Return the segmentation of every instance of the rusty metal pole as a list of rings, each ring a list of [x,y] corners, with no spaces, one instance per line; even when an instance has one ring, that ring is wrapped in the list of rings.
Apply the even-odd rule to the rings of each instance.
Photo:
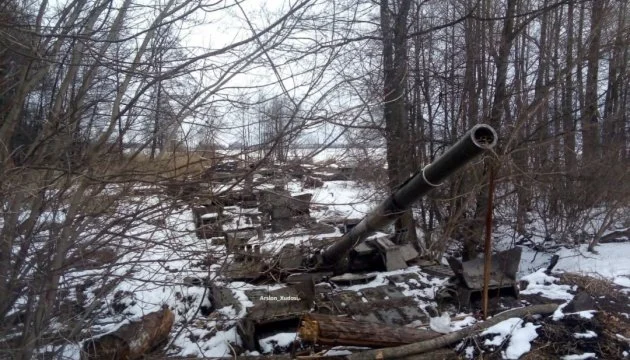
[[[490,271],[492,264],[491,265],[492,247],[491,238],[493,215],[493,205],[494,185],[495,169],[491,159],[490,161],[489,168],[489,175],[488,204],[486,216],[485,231],[484,254],[484,271],[482,303],[483,307],[483,319],[485,320],[488,315],[489,289]]]

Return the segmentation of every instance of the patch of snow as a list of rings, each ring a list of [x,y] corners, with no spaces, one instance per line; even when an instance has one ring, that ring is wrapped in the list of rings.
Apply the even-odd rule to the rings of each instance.
[[[457,331],[469,326],[470,326],[477,322],[477,320],[472,316],[466,316],[464,319],[456,321],[452,321],[451,324],[451,330],[453,331]]]
[[[294,196],[305,193],[303,191],[302,183],[298,181],[289,181],[287,184],[287,190],[290,192],[291,196]]]
[[[480,335],[498,334],[494,338],[485,340],[484,345],[489,346],[498,346],[502,344],[507,336],[511,334],[514,330],[522,324],[522,319],[518,318],[510,318],[484,330]]]
[[[567,315],[577,315],[582,318],[586,319],[590,319],[594,317],[594,314],[598,312],[595,310],[587,310],[578,312],[570,313],[564,313],[563,310],[568,304],[570,302],[566,302],[566,303],[560,305],[555,311],[552,316],[553,321],[557,321],[563,318]]]
[[[589,338],[593,338],[597,337],[597,335],[594,331],[590,330],[585,331],[587,332],[581,333],[575,333],[574,336],[575,338],[580,339]]]
[[[575,313],[570,313],[572,314],[576,314],[585,319],[591,319],[593,318],[595,313],[597,313],[597,311],[595,310],[584,310],[586,311],[582,311]]]
[[[377,192],[373,189],[360,187],[355,181],[325,181],[323,187],[313,191],[313,196],[311,204],[322,209],[317,209],[311,210],[312,216],[316,218],[332,217],[363,218],[371,209],[377,205],[379,199]]]
[[[352,353],[351,351],[347,350],[340,350],[332,349],[326,352],[325,352],[324,356],[342,356],[351,355]]]
[[[343,288],[346,290],[359,291],[366,288],[371,288],[383,285],[387,285],[390,281],[386,277],[393,275],[399,275],[413,273],[417,275],[427,283],[434,285],[442,284],[445,280],[441,279],[434,279],[430,281],[428,279],[418,266],[411,266],[405,269],[397,270],[386,272],[379,272],[369,273],[369,275],[375,275],[375,279],[365,284],[359,284],[350,286]],[[412,296],[418,294],[430,295],[429,297],[434,297],[433,293],[430,294],[426,292],[433,289],[416,289],[412,290],[403,290],[403,295]],[[397,283],[395,285],[405,289],[409,289],[409,285],[402,283]]]
[[[600,244],[596,249],[598,254],[591,253],[587,251],[587,245],[583,245],[574,249],[569,249],[563,248],[557,254],[561,257],[555,268],[556,271],[576,272],[598,277],[603,277],[612,280],[625,275],[630,275],[630,264],[627,260],[630,255],[630,243],[608,243]]]
[[[444,334],[450,333],[452,331],[450,326],[451,322],[450,316],[448,312],[444,312],[438,317],[434,317],[430,318],[430,328],[434,331]]]
[[[595,353],[594,353],[589,352],[578,355],[579,354],[569,355],[564,356],[560,359],[565,360],[584,360],[593,358],[597,358]]]
[[[505,351],[505,357],[508,359],[518,359],[524,354],[531,350],[531,341],[535,340],[538,336],[536,330],[539,326],[535,325],[531,323],[526,323],[523,327],[515,330],[512,334],[508,348]]]
[[[563,311],[562,312],[563,308],[567,306],[569,302],[567,301],[566,303],[559,305],[559,306],[554,312],[552,315],[552,319],[555,321],[557,321],[563,318],[564,318],[565,315]]]
[[[275,285],[271,285],[262,287],[249,284],[244,282],[237,282],[232,282],[226,285],[232,292],[234,296],[241,304],[241,309],[240,313],[236,315],[236,318],[241,318],[245,316],[247,311],[246,308],[249,307],[253,307],[254,303],[249,299],[245,293],[246,290],[260,289],[264,289],[268,291],[276,290],[285,287],[285,285],[279,284]]]
[[[217,331],[213,336],[206,340],[204,340],[208,331],[203,329],[188,329],[189,336],[180,335],[173,344],[181,349],[179,355],[184,357],[189,356],[216,357],[231,357],[234,353],[232,344],[238,345],[242,344],[241,340],[236,331],[235,326],[225,331]],[[194,335],[197,340],[192,341],[190,335]]]
[[[628,288],[630,288],[630,278],[627,276],[618,276],[613,279],[613,281],[614,283],[621,286]]]
[[[467,346],[464,353],[466,358],[467,359],[473,359],[474,357],[474,352],[475,348],[472,346]]]
[[[340,237],[342,234],[337,228],[335,232],[320,234],[312,235],[303,233],[308,231],[302,228],[297,228],[282,232],[283,233],[269,233],[265,234],[262,240],[258,240],[256,236],[253,236],[248,242],[248,244],[255,245],[260,245],[262,251],[275,252],[279,251],[284,245],[309,246],[313,240],[322,240],[328,238]]]
[[[47,345],[37,350],[42,355],[46,353],[51,354],[56,354],[55,358],[60,359],[80,359],[82,350],[79,344],[75,343],[68,343],[61,345]],[[45,358],[45,356],[37,356],[40,358]]]
[[[494,334],[499,334],[492,339],[487,339],[484,344],[497,346],[502,345],[509,334],[510,338],[508,347],[502,352],[503,358],[508,359],[518,359],[524,354],[530,351],[531,347],[530,342],[537,338],[538,335],[536,329],[540,326],[529,323],[525,323],[523,326],[523,320],[519,318],[510,318],[485,330],[481,335]]]
[[[292,342],[296,340],[297,334],[294,332],[289,332],[285,333],[279,333],[269,337],[263,338],[259,340],[259,344],[264,354],[265,353],[272,353],[275,347],[285,348],[291,345]]]
[[[571,300],[575,296],[568,292],[570,291],[572,286],[556,284],[559,279],[545,274],[545,269],[541,269],[531,274],[520,278],[528,282],[527,288],[521,291],[521,294],[538,294],[550,299]]]

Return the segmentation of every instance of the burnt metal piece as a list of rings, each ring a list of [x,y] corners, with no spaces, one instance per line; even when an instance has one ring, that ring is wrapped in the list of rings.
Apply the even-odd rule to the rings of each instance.
[[[522,251],[522,247],[516,247],[505,251],[494,254],[491,259],[492,263],[490,271],[490,277],[489,282],[490,286],[502,286],[508,284],[512,284],[516,282],[516,275],[520,261]],[[484,259],[478,258],[473,260],[467,261],[462,263],[462,271],[461,275],[466,286],[472,289],[479,289],[483,288],[484,266]]]
[[[346,273],[341,275],[335,276],[330,278],[330,281],[338,285],[346,285],[365,284],[370,282],[376,278],[376,274],[358,274]]]
[[[460,306],[469,307],[474,296],[480,295],[483,290],[484,276],[484,259],[480,258],[464,262],[463,263],[453,258],[449,258],[448,261],[455,275],[453,279],[455,281],[447,287],[446,292],[450,291],[456,293]],[[516,278],[522,251],[522,247],[516,247],[493,255],[492,254],[489,284],[488,288],[492,294],[501,296],[507,295],[518,297],[519,292],[518,283]]]

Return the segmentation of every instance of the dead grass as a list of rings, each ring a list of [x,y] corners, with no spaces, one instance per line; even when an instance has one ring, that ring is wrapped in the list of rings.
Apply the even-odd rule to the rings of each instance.
[[[546,320],[538,331],[539,336],[532,345],[532,350],[521,358],[531,360],[558,358],[563,355],[593,352],[597,354],[598,358],[607,359],[616,359],[623,358],[623,352],[630,348],[630,319],[618,314],[630,312],[627,295],[619,291],[619,286],[608,280],[575,273],[565,273],[560,276],[562,284],[574,285],[591,296],[599,310],[593,319],[585,319],[575,315],[567,316],[560,321]],[[576,339],[574,334],[578,332],[584,332],[590,329],[599,335],[594,338]]]
[[[627,299],[627,296],[619,291],[619,287],[611,281],[607,279],[593,277],[593,276],[575,273],[563,273],[560,277],[561,282],[565,284],[578,286],[578,288],[589,294],[592,298],[597,299],[602,297],[606,297],[618,300]]]
[[[133,157],[125,157],[122,159],[116,156],[110,159],[103,159],[99,170],[110,176],[125,180],[131,180],[147,182],[155,182],[167,180],[180,180],[193,178],[194,179],[201,178],[205,171],[210,167],[218,162],[218,159],[213,156],[213,154],[190,152],[180,152],[176,153],[171,153],[152,159],[147,155],[143,154],[139,154]]]
[[[564,355],[579,354],[590,352],[595,353],[598,359],[616,359],[623,358],[623,352],[627,350],[629,344],[615,335],[628,333],[629,329],[627,322],[608,312],[599,312],[593,319],[585,319],[576,315],[568,316],[559,321],[548,319],[538,331],[539,336],[532,344],[532,350],[524,355],[521,359],[531,360],[559,358]],[[588,331],[589,330],[596,332],[598,337],[577,339],[574,334]]]

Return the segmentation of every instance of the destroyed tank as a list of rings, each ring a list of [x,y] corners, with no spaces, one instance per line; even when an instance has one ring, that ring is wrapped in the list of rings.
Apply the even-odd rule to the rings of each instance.
[[[295,245],[286,245],[276,254],[265,254],[255,245],[250,244],[245,240],[236,244],[226,243],[229,252],[234,255],[223,274],[223,280],[256,283],[284,283],[288,285],[272,291],[264,287],[250,287],[243,291],[253,305],[246,308],[247,315],[238,323],[238,331],[247,349],[256,350],[258,338],[268,334],[270,329],[289,325],[297,327],[300,318],[304,313],[312,311],[336,314],[349,314],[356,318],[400,325],[417,320],[426,320],[426,316],[417,307],[413,300],[394,287],[380,286],[364,292],[363,299],[356,299],[356,294],[344,292],[333,294],[330,282],[348,284],[367,282],[373,279],[373,275],[364,275],[369,271],[387,271],[403,269],[419,255],[411,244],[398,245],[386,236],[370,237],[378,231],[386,229],[408,210],[414,203],[465,165],[496,145],[498,136],[493,128],[482,123],[473,127],[457,142],[432,163],[424,167],[397,188],[361,221],[344,227],[346,231],[341,238],[325,241],[321,240],[318,248],[302,248]],[[232,305],[239,311],[243,310],[237,294],[223,285],[211,284],[210,297],[215,308]],[[363,313],[350,306],[342,307],[338,304],[352,304],[357,301],[362,302],[362,308],[371,310]],[[288,298],[293,301],[268,301]],[[444,276],[456,275],[447,271]],[[389,299],[386,303],[379,304],[383,299]]]

